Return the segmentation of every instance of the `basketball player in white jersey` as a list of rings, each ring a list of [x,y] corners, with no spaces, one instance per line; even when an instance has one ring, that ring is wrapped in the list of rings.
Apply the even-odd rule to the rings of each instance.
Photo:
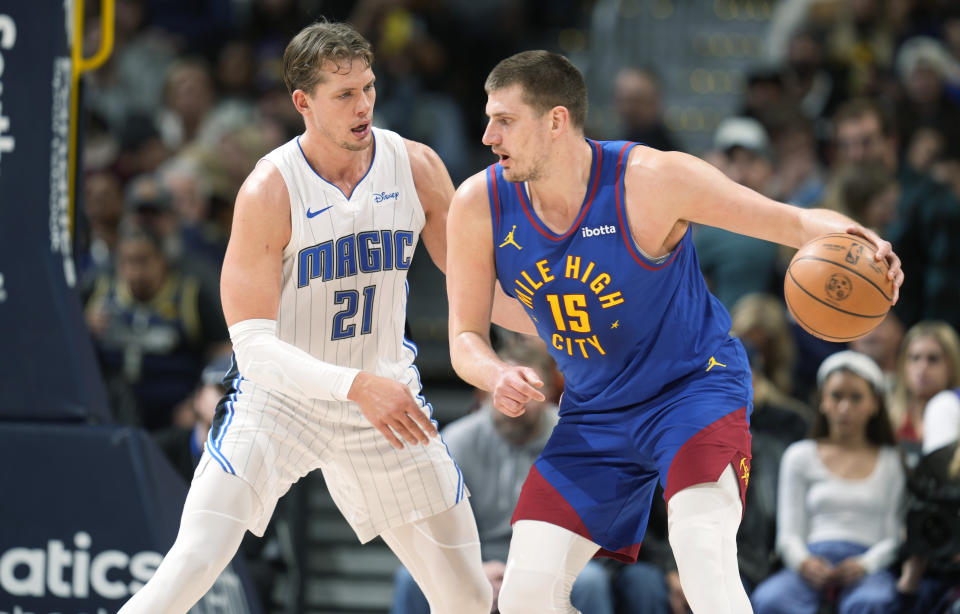
[[[234,555],[246,530],[262,536],[277,501],[295,480],[320,467],[334,500],[363,543],[380,534],[419,583],[435,613],[489,614],[492,590],[482,570],[478,535],[460,473],[430,419],[431,407],[420,394],[420,377],[413,363],[416,347],[403,337],[407,294],[406,275],[419,235],[439,268],[445,269],[447,208],[455,190],[444,166],[432,149],[371,125],[375,94],[370,43],[346,24],[316,23],[303,29],[288,45],[283,60],[285,81],[306,126],[305,133],[267,155],[252,171],[237,196],[232,232],[221,276],[222,303],[234,348],[235,367],[188,494],[177,540],[151,580],[121,610],[122,614],[184,613],[201,598]],[[526,316],[506,301],[497,307],[501,323]]]

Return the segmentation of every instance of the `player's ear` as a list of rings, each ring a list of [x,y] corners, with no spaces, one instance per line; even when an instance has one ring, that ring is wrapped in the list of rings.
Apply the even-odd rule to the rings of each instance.
[[[557,106],[550,110],[550,126],[551,132],[557,135],[567,128],[570,120],[569,112],[567,108],[562,106]]]
[[[309,103],[310,103],[308,95],[302,89],[296,89],[292,95],[292,100],[295,107],[300,113],[305,115],[309,110]]]

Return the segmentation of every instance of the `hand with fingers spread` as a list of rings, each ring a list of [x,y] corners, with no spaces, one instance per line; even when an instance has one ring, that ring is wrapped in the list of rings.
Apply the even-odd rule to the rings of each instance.
[[[546,398],[538,389],[543,387],[544,383],[533,368],[515,365],[504,365],[492,391],[493,404],[496,409],[508,416],[515,417],[524,413],[528,401],[544,402]]]
[[[859,225],[854,225],[846,228],[847,233],[863,237],[875,245],[877,249],[874,256],[876,261],[886,261],[889,269],[887,276],[892,282],[894,286],[894,292],[892,302],[895,306],[899,297],[899,290],[903,283],[904,279],[904,274],[902,270],[900,258],[893,252],[891,243],[881,238],[877,233],[870,229]]]
[[[438,436],[436,428],[416,403],[409,389],[397,381],[372,374],[368,372],[360,372],[355,378],[348,394],[348,399],[358,404],[364,417],[397,449],[403,449],[404,445],[400,438],[413,445],[428,443],[430,437]]]

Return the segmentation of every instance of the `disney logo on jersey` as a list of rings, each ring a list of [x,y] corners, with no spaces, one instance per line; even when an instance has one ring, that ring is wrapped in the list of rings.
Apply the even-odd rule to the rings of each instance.
[[[581,231],[581,235],[587,238],[591,237],[616,234],[617,231],[615,226],[611,225],[604,225],[594,228],[586,227],[582,227]]]
[[[625,300],[621,291],[610,288],[613,280],[610,274],[597,269],[596,262],[568,254],[555,271],[551,268],[547,259],[538,260],[529,270],[523,269],[514,281],[514,292],[518,300],[529,309],[539,313],[543,310],[533,307],[541,295],[548,311],[543,318],[546,323],[552,321],[555,331],[551,336],[550,343],[552,347],[573,357],[591,358],[607,354],[591,320],[591,315],[596,316],[603,310],[623,304]],[[557,278],[574,282],[573,289],[569,282],[555,292],[551,291]]]
[[[380,203],[387,200],[399,198],[399,191],[390,193],[382,192],[373,194],[374,202],[376,203]]]

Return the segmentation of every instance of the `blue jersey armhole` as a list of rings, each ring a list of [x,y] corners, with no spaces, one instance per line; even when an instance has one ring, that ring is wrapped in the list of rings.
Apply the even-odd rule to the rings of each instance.
[[[630,153],[639,143],[627,141],[617,143],[617,145],[623,143],[618,155],[615,194],[615,204],[621,233],[628,251],[636,263],[645,269],[653,271],[657,271],[667,268],[676,258],[683,248],[690,249],[689,245],[691,230],[689,225],[684,235],[670,255],[664,262],[656,263],[651,261],[635,246],[630,229],[626,210],[625,193],[625,186],[626,164]]]

